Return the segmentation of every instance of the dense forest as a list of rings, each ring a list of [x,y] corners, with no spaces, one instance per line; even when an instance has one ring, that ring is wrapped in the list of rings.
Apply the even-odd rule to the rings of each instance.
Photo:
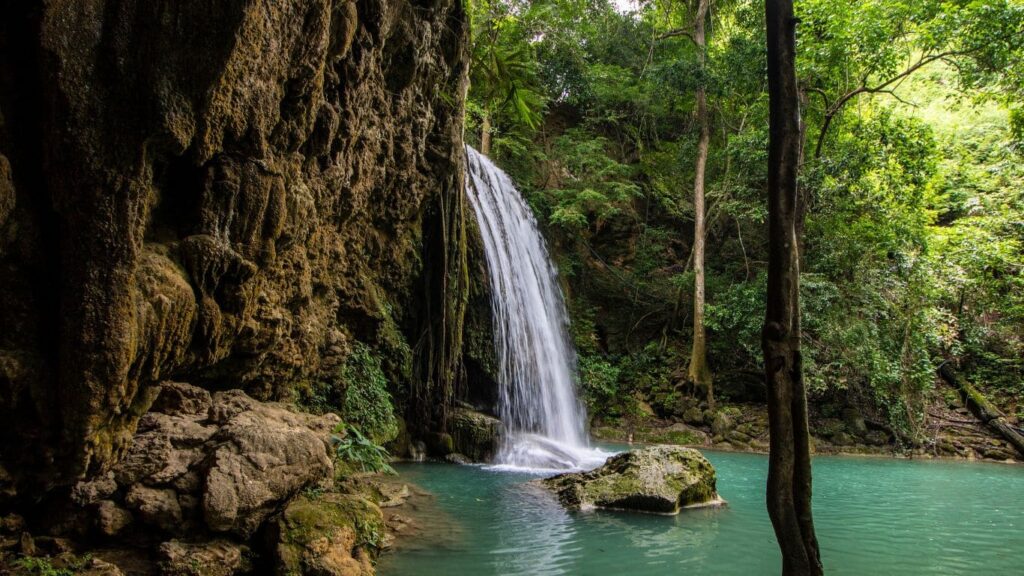
[[[659,416],[682,417],[695,395],[706,404],[759,400],[761,308],[765,299],[767,104],[762,3],[755,2],[536,2],[495,1],[473,3],[473,62],[466,135],[509,171],[526,192],[554,247],[572,310],[572,325],[587,402],[598,421],[640,417],[649,409]],[[1022,418],[1024,205],[1021,6],[1013,2],[844,2],[809,0],[796,3],[799,16],[797,60],[804,138],[799,187],[803,214],[802,283],[804,366],[812,405],[820,416],[837,416],[841,406],[858,406],[868,419],[892,429],[897,442],[912,447],[931,441],[929,405],[948,390],[937,386],[936,367],[950,362],[1015,419]]]

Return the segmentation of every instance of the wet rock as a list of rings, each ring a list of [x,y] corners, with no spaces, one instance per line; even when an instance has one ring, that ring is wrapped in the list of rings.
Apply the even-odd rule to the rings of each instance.
[[[191,543],[173,540],[161,544],[158,551],[159,567],[163,576],[231,576],[235,574],[248,573],[252,567],[248,559],[248,551],[247,547],[225,540],[218,539],[209,542]]]
[[[452,453],[445,456],[445,461],[454,464],[463,465],[467,465],[473,463],[473,460],[462,454],[458,453]]]
[[[721,503],[716,490],[716,477],[714,468],[697,450],[674,446],[655,446],[623,453],[612,457],[601,467],[589,472],[564,474],[540,481],[542,485],[554,491],[564,506],[573,509],[607,508],[666,514],[674,514],[684,507]]]
[[[359,496],[332,493],[314,501],[304,497],[297,498],[289,504],[276,523],[276,558],[275,573],[279,575],[302,574],[313,574],[327,576],[373,576],[372,558],[382,544],[386,531],[382,513],[376,505]]]
[[[455,451],[454,440],[450,434],[444,433],[431,433],[426,436],[426,444],[429,454],[442,457],[447,456]]]
[[[751,437],[737,430],[732,430],[726,433],[725,437],[727,441],[737,447],[746,448]]]
[[[451,431],[454,451],[465,456],[472,461],[485,462],[492,459],[498,448],[503,430],[503,426],[500,420],[491,416],[464,408],[455,408],[449,418],[449,427]]]

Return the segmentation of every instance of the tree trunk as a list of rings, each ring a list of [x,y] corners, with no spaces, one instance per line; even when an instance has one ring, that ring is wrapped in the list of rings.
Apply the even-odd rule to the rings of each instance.
[[[1011,426],[1006,418],[1005,414],[994,405],[969,382],[960,378],[948,364],[943,364],[938,371],[940,376],[958,390],[965,405],[980,421],[1002,436],[1008,442],[1022,455],[1024,455],[1024,437]]]
[[[797,174],[801,150],[798,84],[795,69],[795,20],[792,0],[766,0],[769,105],[770,117],[768,186],[769,208],[769,255],[766,316],[762,337],[768,399],[770,440],[769,471],[766,495],[767,507],[783,557],[782,576],[818,576],[823,573],[811,512],[811,472],[806,397],[802,375],[800,336]]]
[[[706,235],[705,184],[705,170],[708,153],[710,134],[705,90],[702,83],[695,92],[697,121],[700,129],[695,170],[694,193],[695,226],[694,237],[694,296],[693,343],[689,367],[689,377],[696,387],[705,391],[708,408],[714,411],[714,400],[712,375],[707,364],[706,343],[706,334],[704,322],[705,300],[705,239]],[[705,22],[710,0],[700,0],[695,14],[693,40],[696,45],[701,69],[703,69],[705,61]]]
[[[488,157],[490,156],[491,142],[491,121],[490,114],[485,112],[482,119],[480,140],[481,146],[480,151],[483,155]]]

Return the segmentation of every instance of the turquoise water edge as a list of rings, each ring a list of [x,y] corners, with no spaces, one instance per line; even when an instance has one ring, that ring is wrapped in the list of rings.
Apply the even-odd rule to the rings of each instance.
[[[730,503],[725,508],[688,510],[672,517],[601,511],[570,513],[561,508],[553,497],[528,482],[538,475],[490,470],[483,466],[462,466],[430,463],[397,465],[400,475],[437,496],[423,537],[405,542],[381,558],[377,572],[382,576],[535,575],[767,575],[779,573],[780,557],[763,502],[768,459],[763,455],[705,452],[717,469],[719,494]],[[827,575],[1024,575],[1024,467],[985,463],[818,456],[813,462],[815,522]]]

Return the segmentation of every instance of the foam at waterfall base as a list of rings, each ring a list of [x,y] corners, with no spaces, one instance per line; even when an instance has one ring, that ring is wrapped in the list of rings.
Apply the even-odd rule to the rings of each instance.
[[[577,446],[564,443],[537,434],[525,433],[515,433],[509,439],[497,458],[497,463],[486,467],[488,470],[521,472],[544,474],[592,470],[600,466],[615,453],[588,446]]]

